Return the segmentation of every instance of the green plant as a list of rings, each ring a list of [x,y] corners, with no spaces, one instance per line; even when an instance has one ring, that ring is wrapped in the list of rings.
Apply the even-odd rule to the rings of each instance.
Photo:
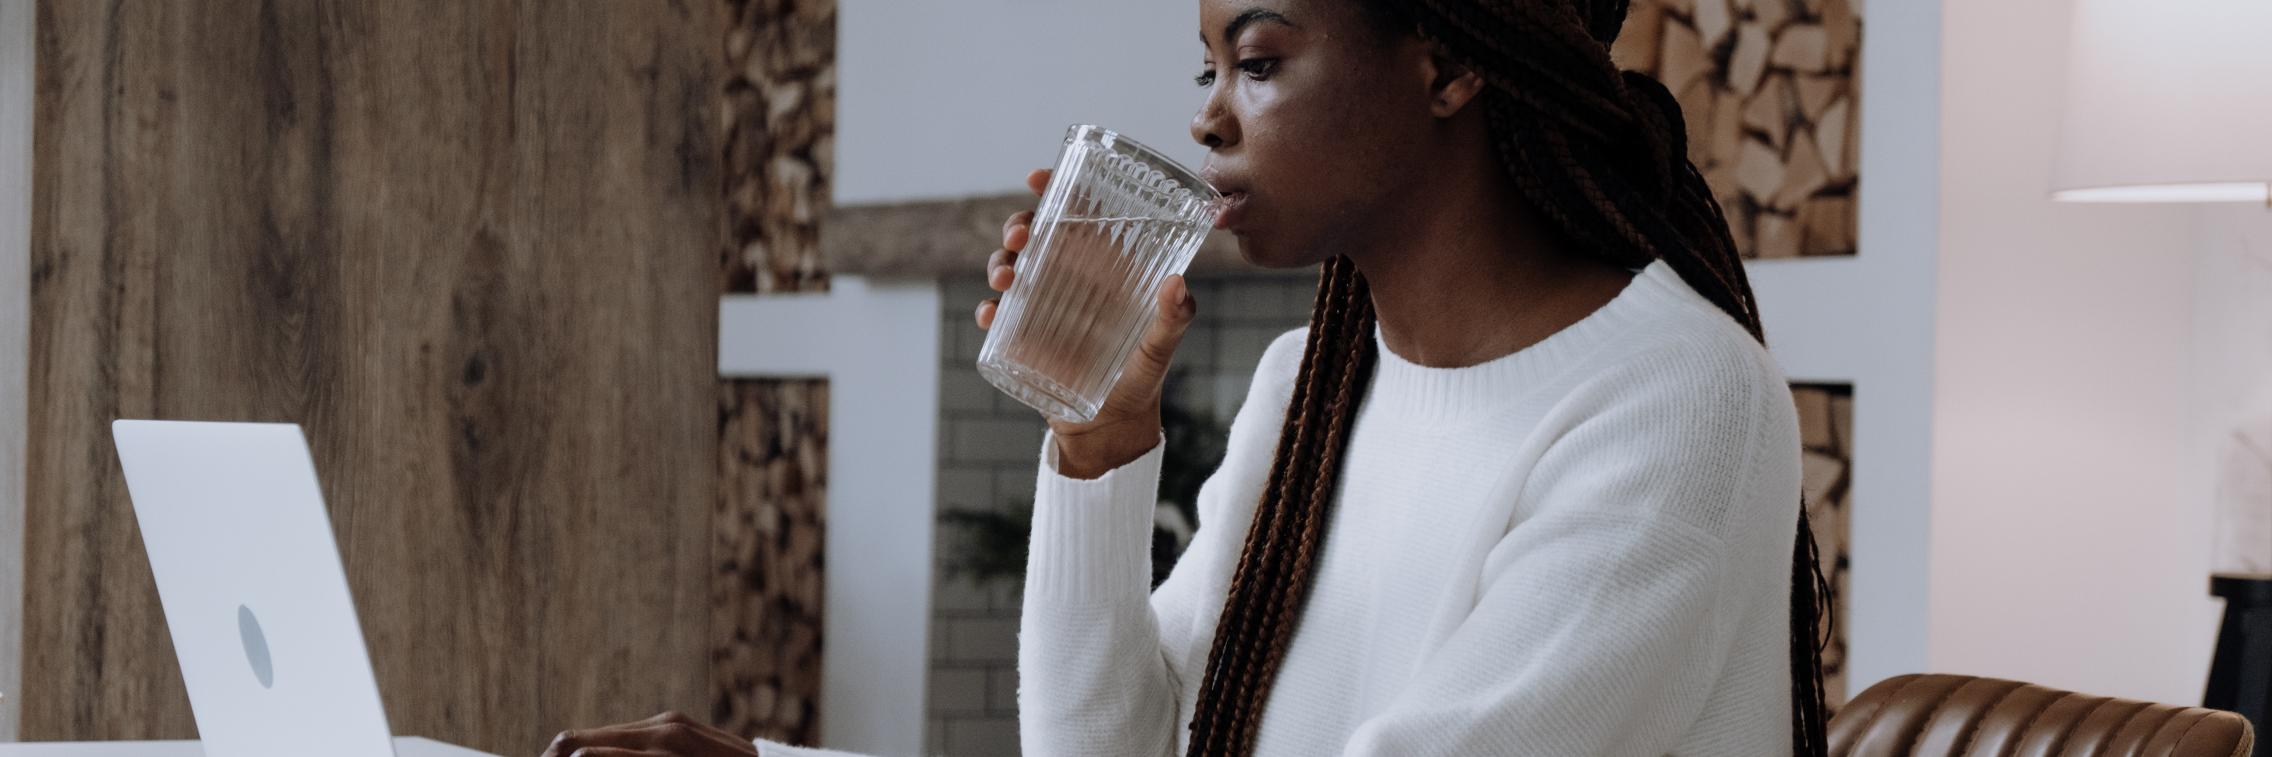
[[[945,568],[950,576],[965,577],[981,584],[1004,578],[1022,579],[1025,571],[1031,527],[1032,509],[1030,500],[1015,500],[1006,508],[998,510],[955,508],[944,510],[939,517],[940,522],[959,533],[961,538],[955,548],[950,549]]]

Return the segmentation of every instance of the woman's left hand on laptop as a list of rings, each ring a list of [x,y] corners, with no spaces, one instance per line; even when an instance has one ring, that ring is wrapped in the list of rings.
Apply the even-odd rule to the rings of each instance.
[[[558,735],[542,757],[758,757],[757,748],[751,741],[739,738],[675,712],[671,712],[640,721],[591,729],[565,731]]]

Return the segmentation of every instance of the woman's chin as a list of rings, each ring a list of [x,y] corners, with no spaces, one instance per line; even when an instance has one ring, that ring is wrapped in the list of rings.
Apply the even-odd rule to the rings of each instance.
[[[1297,269],[1316,265],[1323,261],[1312,256],[1302,255],[1298,249],[1289,249],[1281,245],[1273,244],[1268,239],[1249,232],[1241,232],[1236,237],[1239,254],[1244,261],[1250,265],[1264,269],[1279,270]]]

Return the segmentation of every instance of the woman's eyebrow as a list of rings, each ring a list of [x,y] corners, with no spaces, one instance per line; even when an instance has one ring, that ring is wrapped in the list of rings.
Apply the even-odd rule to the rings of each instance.
[[[1271,21],[1295,28],[1301,28],[1276,11],[1254,8],[1241,12],[1226,24],[1222,32],[1222,43],[1227,46],[1233,43],[1238,32],[1248,24],[1259,21]],[[1202,30],[1200,37],[1203,46],[1207,45],[1208,41]]]

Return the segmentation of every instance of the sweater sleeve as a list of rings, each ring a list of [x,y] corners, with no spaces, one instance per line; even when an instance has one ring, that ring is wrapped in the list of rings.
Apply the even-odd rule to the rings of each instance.
[[[1158,445],[1137,460],[1089,481],[1056,474],[1053,434],[1045,437],[1045,458],[1038,482],[1019,642],[1019,708],[1022,751],[1029,754],[1167,755],[1173,747],[1179,684],[1164,649],[1158,616],[1148,600],[1150,563],[1149,544],[1163,449]]]
[[[1655,757],[1675,751],[1705,708],[1754,607],[1787,599],[1791,542],[1798,505],[1795,419],[1773,400],[1779,388],[1762,381],[1748,386],[1648,387],[1568,429],[1539,460],[1522,496],[1518,520],[1490,550],[1471,611],[1424,659],[1387,705],[1355,729],[1343,755],[1539,754]]]
[[[806,747],[799,747],[764,739],[758,739],[753,742],[758,752],[759,757],[864,757],[853,753]]]
[[[1231,423],[1224,462],[1197,493],[1199,528],[1163,584],[1151,589],[1150,545],[1165,440],[1139,459],[1089,481],[1057,473],[1054,435],[1045,436],[1038,476],[1019,644],[1019,709],[1022,752],[1037,755],[1172,755],[1178,745],[1187,691],[1196,686],[1225,591],[1262,488],[1304,344],[1304,328],[1282,334],[1266,350],[1241,409]]]

